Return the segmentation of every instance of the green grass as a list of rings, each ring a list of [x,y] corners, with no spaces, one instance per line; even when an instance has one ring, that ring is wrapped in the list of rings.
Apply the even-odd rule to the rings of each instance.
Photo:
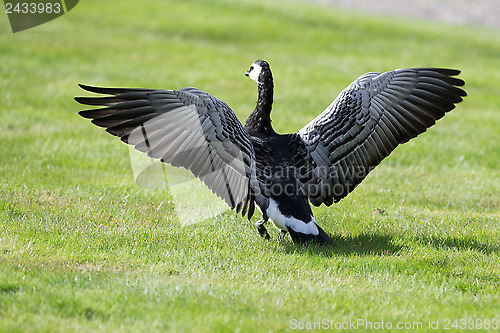
[[[338,322],[360,319],[376,322],[422,322],[426,331],[429,319],[443,325],[446,319],[500,319],[500,227],[499,223],[500,85],[500,38],[496,30],[474,27],[442,25],[423,21],[366,16],[298,2],[248,0],[242,1],[169,1],[145,3],[134,1],[86,1],[82,2],[67,15],[32,30],[11,34],[5,15],[0,15],[0,282],[0,332],[66,331],[70,332],[109,331],[251,332],[288,331],[291,318],[302,322],[326,319]],[[242,75],[257,58],[269,60],[275,76],[276,92],[273,119],[278,132],[294,132],[324,109],[344,87],[364,72],[416,66],[450,67],[462,69],[468,95],[464,103],[419,138],[397,149],[347,198],[332,207],[315,208],[316,219],[337,244],[334,249],[294,246],[288,238],[280,242],[274,229],[270,243],[261,239],[250,222],[231,213],[182,227],[174,213],[174,205],[167,190],[146,191],[135,185],[126,146],[76,114],[80,107],[71,98],[82,93],[76,84],[165,88],[199,87],[227,102],[242,121],[252,111],[256,98],[256,85]]]

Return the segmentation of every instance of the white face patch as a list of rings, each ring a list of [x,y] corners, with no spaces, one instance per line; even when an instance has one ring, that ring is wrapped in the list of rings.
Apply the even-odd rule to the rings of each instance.
[[[250,70],[248,72],[250,78],[257,83],[260,81],[258,81],[262,68],[261,66],[255,63],[253,63]]]

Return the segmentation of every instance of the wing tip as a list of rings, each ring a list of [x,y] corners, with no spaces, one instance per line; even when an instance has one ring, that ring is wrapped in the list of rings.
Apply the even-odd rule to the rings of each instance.
[[[78,116],[79,115],[84,118],[89,119],[93,119],[94,117],[93,110],[82,110],[78,112]],[[77,100],[80,104],[85,104],[81,102],[80,102]],[[75,97],[75,101],[77,98],[78,97]]]
[[[78,86],[83,90],[95,93],[115,96],[121,94],[131,92],[148,92],[157,90],[157,89],[135,88],[119,88],[101,87],[88,85],[80,83],[78,83]]]
[[[91,92],[97,93],[101,93],[102,89],[103,90],[108,88],[93,86],[92,86],[80,83],[78,83],[78,86],[82,89]]]

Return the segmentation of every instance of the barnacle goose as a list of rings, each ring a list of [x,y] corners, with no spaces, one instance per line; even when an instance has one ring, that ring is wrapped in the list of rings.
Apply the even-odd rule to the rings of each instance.
[[[465,82],[453,76],[460,74],[458,70],[435,68],[399,69],[383,73],[367,73],[355,80],[318,116],[296,133],[288,134],[277,134],[272,127],[270,115],[273,101],[273,79],[269,64],[262,60],[256,60],[245,74],[258,84],[258,98],[256,107],[243,126],[228,105],[207,93],[196,88],[188,87],[177,90],[107,88],[79,85],[87,91],[107,95],[103,97],[75,97],[80,104],[103,107],[80,111],[81,115],[137,149],[163,162],[187,169],[239,214],[252,218],[256,204],[264,218],[255,224],[261,236],[270,239],[263,223],[270,220],[296,243],[332,244],[331,240],[316,223],[309,202],[316,206],[323,204],[329,206],[347,196],[367,175],[376,166],[398,146],[424,132],[467,95],[460,87]]]

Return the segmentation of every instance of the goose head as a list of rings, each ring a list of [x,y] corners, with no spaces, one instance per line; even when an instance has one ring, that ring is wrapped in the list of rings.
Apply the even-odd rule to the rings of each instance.
[[[249,70],[244,74],[248,77],[249,77],[258,84],[264,84],[270,81],[272,82],[272,76],[269,64],[266,61],[262,60],[257,60],[251,65]]]

